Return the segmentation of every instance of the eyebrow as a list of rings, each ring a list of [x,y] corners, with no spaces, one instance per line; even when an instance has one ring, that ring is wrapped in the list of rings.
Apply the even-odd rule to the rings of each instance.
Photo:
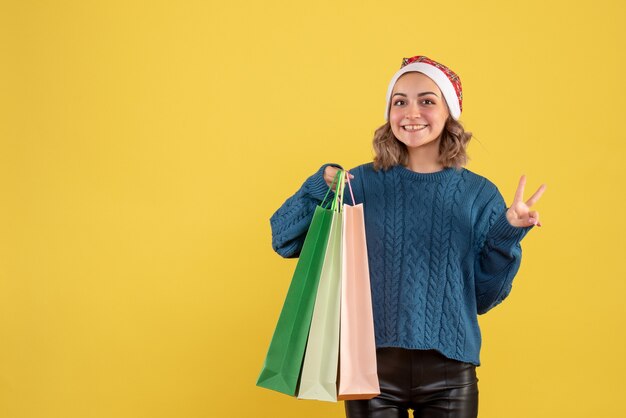
[[[419,93],[417,97],[421,97],[422,96],[431,94],[437,96],[435,97],[439,97],[436,93],[432,92],[428,91],[430,92],[427,92]],[[391,97],[395,97],[397,95],[404,96],[402,97],[407,97],[407,95],[403,93],[396,93]]]

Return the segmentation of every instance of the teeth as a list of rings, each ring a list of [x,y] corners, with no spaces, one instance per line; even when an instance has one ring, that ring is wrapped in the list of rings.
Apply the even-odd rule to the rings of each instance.
[[[405,124],[404,129],[410,131],[420,130],[426,127],[428,125],[406,125]]]

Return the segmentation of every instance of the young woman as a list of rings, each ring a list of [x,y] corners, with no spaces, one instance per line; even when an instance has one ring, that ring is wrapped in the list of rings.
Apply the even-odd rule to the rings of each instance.
[[[486,313],[508,296],[521,261],[521,240],[535,225],[540,226],[538,212],[530,209],[539,199],[547,186],[543,185],[524,202],[525,175],[521,177],[512,205],[508,207],[496,186],[489,180],[464,168],[467,159],[466,148],[471,136],[458,121],[462,108],[462,92],[460,78],[446,66],[423,56],[404,59],[400,69],[392,78],[387,92],[386,123],[376,130],[373,143],[375,154],[374,160],[350,170],[355,201],[364,205],[377,354],[377,363],[381,394],[372,400],[345,401],[348,418],[376,418],[407,417],[410,408],[416,417],[476,417],[478,413],[478,380],[476,376],[481,342],[477,315]],[[325,164],[271,216],[273,248],[284,257],[297,257],[301,248],[314,210],[322,200],[340,165]]]

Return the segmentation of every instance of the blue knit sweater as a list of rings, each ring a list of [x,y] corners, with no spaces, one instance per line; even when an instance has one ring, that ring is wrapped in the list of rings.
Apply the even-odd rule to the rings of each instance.
[[[417,173],[399,165],[386,170],[375,171],[370,162],[350,170],[356,203],[364,203],[365,221],[376,341],[377,347],[400,347],[410,349],[435,349],[449,358],[480,365],[481,336],[477,316],[490,310],[508,296],[521,261],[521,240],[532,227],[518,228],[510,225],[505,216],[507,207],[501,194],[492,182],[466,169],[447,168],[435,173]],[[273,248],[283,257],[298,257],[315,208],[320,203],[329,188],[322,177],[326,163],[299,188],[270,218]],[[344,202],[352,204],[347,191]]]

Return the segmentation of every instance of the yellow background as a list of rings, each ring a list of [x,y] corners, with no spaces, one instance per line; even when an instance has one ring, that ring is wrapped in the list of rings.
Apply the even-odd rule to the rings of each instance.
[[[509,299],[481,319],[484,341],[480,373],[480,418],[553,417],[626,417],[625,255],[624,130],[625,2],[617,0],[568,2],[336,1],[294,2],[270,0],[261,2],[173,1],[2,1],[0,20],[0,418],[342,417],[344,405],[294,399],[254,386],[295,265],[272,252],[269,217],[324,161],[351,167],[370,160],[372,131],[383,123],[386,85],[404,57],[423,54],[447,64],[462,76],[465,97],[462,121],[473,134],[468,168],[493,180],[510,203],[520,174],[528,174],[527,198],[544,181],[549,187],[537,207],[544,225],[524,238],[524,260]]]

